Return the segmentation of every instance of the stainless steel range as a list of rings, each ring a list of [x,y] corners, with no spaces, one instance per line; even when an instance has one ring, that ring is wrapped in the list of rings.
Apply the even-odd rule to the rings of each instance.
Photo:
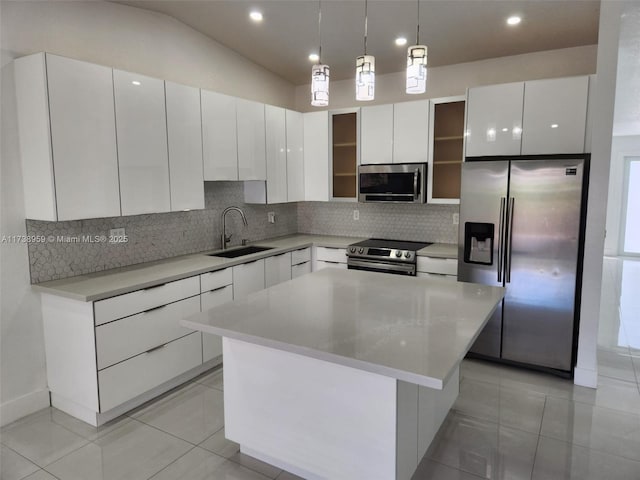
[[[432,243],[401,241],[375,238],[370,239],[350,245],[347,249],[347,253],[348,259],[347,264],[349,269],[363,270],[394,274],[416,276],[417,251],[431,244]]]

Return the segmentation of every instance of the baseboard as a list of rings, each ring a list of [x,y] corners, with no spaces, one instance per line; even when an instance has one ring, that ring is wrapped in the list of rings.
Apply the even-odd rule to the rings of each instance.
[[[0,426],[4,426],[30,414],[50,406],[49,389],[43,389],[23,396],[0,405]]]
[[[574,384],[577,385],[590,388],[597,388],[598,375],[596,370],[592,370],[576,367],[574,370]]]

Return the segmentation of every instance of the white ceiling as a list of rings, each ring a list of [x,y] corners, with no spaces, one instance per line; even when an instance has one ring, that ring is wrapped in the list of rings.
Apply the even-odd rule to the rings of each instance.
[[[420,41],[429,46],[429,66],[438,66],[511,55],[597,43],[600,0],[420,0]],[[121,3],[170,15],[296,85],[309,83],[310,69],[309,53],[318,50],[318,2],[314,0],[126,0]],[[364,0],[322,0],[322,61],[331,67],[331,77],[335,80],[350,78],[353,74],[356,56],[363,54]],[[368,8],[368,53],[376,56],[376,73],[388,73],[402,70],[406,64],[406,47],[395,46],[394,39],[399,35],[407,36],[410,45],[415,41],[417,0],[370,0]],[[259,25],[249,20],[248,13],[255,8],[264,13],[264,19]],[[513,14],[520,14],[524,20],[516,27],[508,27],[504,19]]]

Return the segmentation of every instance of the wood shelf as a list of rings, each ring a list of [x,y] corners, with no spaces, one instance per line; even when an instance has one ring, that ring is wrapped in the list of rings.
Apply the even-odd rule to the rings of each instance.
[[[465,136],[461,135],[457,135],[455,136],[444,136],[436,137],[435,136],[434,141],[448,141],[463,140]]]
[[[337,177],[353,177],[357,175],[356,173],[334,173],[334,176]]]
[[[349,142],[347,143],[337,143],[333,144],[333,147],[341,148],[348,147],[354,147],[358,144],[355,142]]]
[[[462,164],[462,159],[458,160],[434,160],[433,164],[436,165],[458,165]]]

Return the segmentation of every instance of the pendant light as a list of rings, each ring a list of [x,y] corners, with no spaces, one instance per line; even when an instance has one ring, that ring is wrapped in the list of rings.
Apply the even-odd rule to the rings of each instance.
[[[370,101],[374,99],[375,87],[375,57],[371,55],[367,55],[367,27],[368,17],[367,13],[368,2],[365,0],[365,17],[364,40],[364,55],[357,57],[356,62],[356,101]]]
[[[420,11],[420,0],[417,0],[417,39],[415,45],[408,47],[407,60],[406,85],[406,94],[418,94],[425,93],[426,89],[427,73],[427,45],[420,45],[419,37]]]
[[[319,44],[318,63],[312,67],[311,92],[312,94],[311,105],[318,107],[326,107],[329,103],[329,84],[330,70],[328,65],[323,65],[321,59],[322,38],[321,35],[321,3],[319,0],[318,30]]]

